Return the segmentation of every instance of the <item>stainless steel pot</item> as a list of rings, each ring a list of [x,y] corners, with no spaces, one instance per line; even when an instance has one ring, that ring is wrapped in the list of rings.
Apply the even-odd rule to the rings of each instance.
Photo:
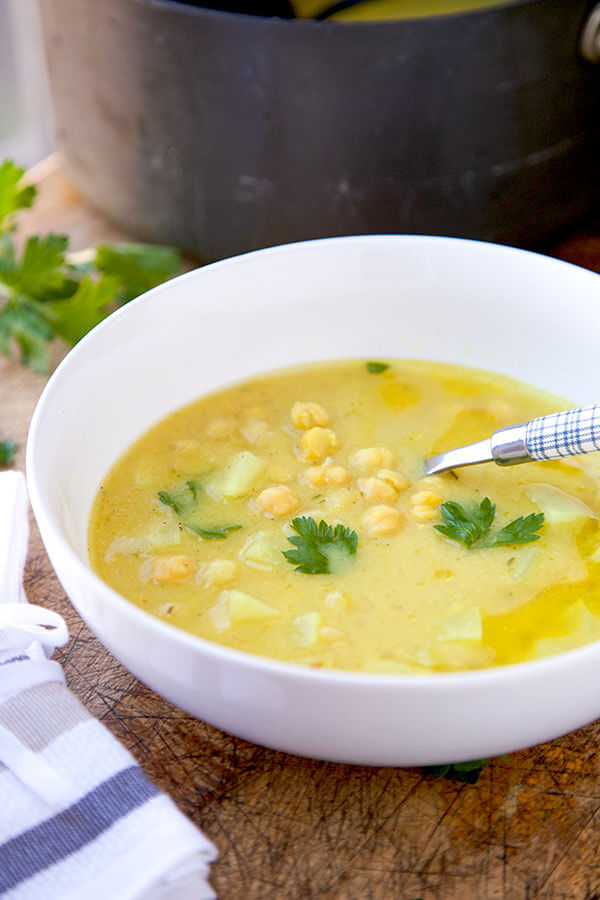
[[[405,21],[350,23],[269,18],[222,12],[165,0],[43,0],[42,7],[58,145],[75,182],[94,204],[145,239],[175,243],[208,261],[280,242],[353,233],[409,232],[464,236],[532,246],[598,207],[600,68],[583,57],[580,44],[594,4],[584,0],[526,0],[475,12]]]

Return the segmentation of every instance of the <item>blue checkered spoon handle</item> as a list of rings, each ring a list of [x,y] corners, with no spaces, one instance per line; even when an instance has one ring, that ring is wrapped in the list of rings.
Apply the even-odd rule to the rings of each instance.
[[[570,410],[537,418],[522,424],[501,428],[494,432],[491,438],[463,447],[447,451],[426,461],[425,474],[430,475],[450,469],[488,461],[493,461],[500,465],[512,465],[530,461],[541,461],[582,454],[600,450],[600,404],[587,407]]]
[[[582,454],[600,450],[600,405],[593,406],[566,411],[534,419],[525,424],[525,441],[527,455],[534,460],[544,460]]]

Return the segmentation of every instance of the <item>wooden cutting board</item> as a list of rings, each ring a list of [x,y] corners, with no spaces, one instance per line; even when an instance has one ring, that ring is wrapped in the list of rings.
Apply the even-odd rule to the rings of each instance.
[[[475,786],[425,776],[419,769],[372,768],[323,763],[274,752],[230,736],[190,717],[154,694],[110,656],[72,609],[51,568],[33,521],[25,587],[31,602],[46,604],[66,617],[72,640],[58,656],[71,689],[134,755],[144,770],[216,844],[220,855],[212,870],[212,882],[221,900],[475,900],[590,900],[600,897],[600,727],[599,721],[560,739],[492,762]],[[70,184],[55,156],[32,172],[41,192],[33,210],[22,214],[19,234],[61,232],[70,234],[72,247],[77,250],[102,240],[131,238],[90,208]],[[16,466],[24,469],[24,448],[30,417],[46,379],[0,356],[0,438],[15,437],[20,445]],[[600,233],[590,229],[576,233],[548,252],[600,272]],[[55,363],[65,350],[57,346]]]

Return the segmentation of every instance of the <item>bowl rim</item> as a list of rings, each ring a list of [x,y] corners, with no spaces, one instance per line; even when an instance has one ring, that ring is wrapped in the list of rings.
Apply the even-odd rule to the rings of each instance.
[[[576,668],[596,658],[600,666],[600,639],[540,659],[464,671],[401,673],[380,673],[309,666],[239,650],[193,634],[167,622],[142,609],[103,581],[77,554],[61,528],[46,510],[35,466],[37,435],[47,402],[59,380],[78,364],[79,358],[104,330],[112,328],[119,317],[134,315],[137,307],[171,290],[173,285],[201,278],[204,271],[230,266],[248,258],[301,251],[307,246],[377,242],[383,239],[397,242],[474,245],[502,254],[533,258],[544,265],[570,268],[597,281],[600,292],[600,274],[572,263],[541,253],[494,242],[437,235],[388,234],[384,233],[321,238],[281,244],[240,254],[194,268],[162,283],[117,309],[86,334],[64,357],[50,376],[35,406],[27,436],[25,464],[29,498],[44,545],[46,534],[51,533],[54,545],[58,545],[64,558],[83,580],[89,582],[105,601],[117,607],[121,613],[139,623],[156,637],[182,644],[193,651],[199,649],[216,661],[229,662],[245,668],[262,669],[285,678],[318,683],[325,681],[342,686],[359,686],[364,689],[405,688],[419,692],[478,688],[509,683],[521,684],[524,675],[543,677],[545,672]],[[65,591],[71,605],[81,617],[78,607]]]

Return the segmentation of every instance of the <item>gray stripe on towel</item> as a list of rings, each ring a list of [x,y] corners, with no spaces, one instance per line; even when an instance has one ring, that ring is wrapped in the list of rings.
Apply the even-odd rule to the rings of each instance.
[[[58,737],[82,722],[92,718],[87,710],[65,686],[56,682],[47,682],[23,691],[13,698],[0,706],[0,723],[9,729],[19,740],[33,751],[37,753]]]
[[[76,803],[52,817],[0,845],[0,892],[7,891],[86,846],[107,830],[120,819],[160,793],[158,788],[149,781],[137,765],[133,765],[110,778],[85,795]]]

